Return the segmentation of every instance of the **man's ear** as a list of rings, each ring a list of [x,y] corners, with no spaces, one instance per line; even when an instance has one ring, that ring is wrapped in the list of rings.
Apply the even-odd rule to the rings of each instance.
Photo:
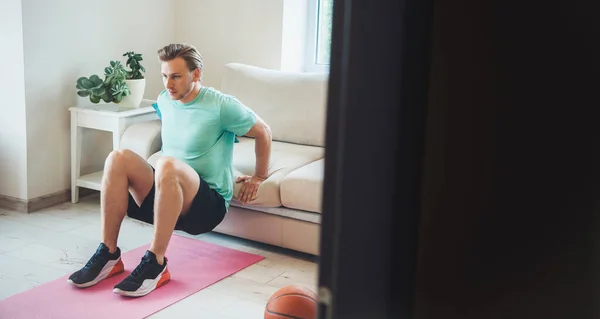
[[[195,82],[200,80],[201,73],[199,68],[195,68],[197,69],[194,69],[193,74],[193,78]]]

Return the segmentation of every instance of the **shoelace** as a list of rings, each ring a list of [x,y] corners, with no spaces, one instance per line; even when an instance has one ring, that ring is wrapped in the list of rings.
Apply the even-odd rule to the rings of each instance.
[[[144,266],[150,263],[150,260],[145,258],[142,258],[142,260],[140,264],[132,271],[131,275],[134,277],[138,277],[142,275],[147,268],[147,267]]]
[[[94,263],[100,259],[100,255],[99,253],[95,253],[86,264],[85,267],[91,267]]]

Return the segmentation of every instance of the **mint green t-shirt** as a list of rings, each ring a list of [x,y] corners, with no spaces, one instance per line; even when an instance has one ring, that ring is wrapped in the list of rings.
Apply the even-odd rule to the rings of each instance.
[[[223,93],[213,88],[202,87],[197,97],[189,103],[182,103],[171,99],[166,90],[162,91],[157,100],[158,113],[162,122],[162,148],[163,156],[172,156],[190,165],[210,187],[218,192],[225,200],[227,210],[233,195],[233,170],[232,166],[233,150],[236,137],[244,135],[252,128],[256,121],[256,114],[234,97]]]

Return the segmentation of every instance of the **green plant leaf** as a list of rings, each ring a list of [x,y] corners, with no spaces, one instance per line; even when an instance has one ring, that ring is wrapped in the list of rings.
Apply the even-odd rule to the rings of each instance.
[[[92,89],[92,94],[99,96],[102,96],[106,91],[104,87],[98,87],[100,88],[96,88]]]
[[[89,91],[87,91],[81,90],[83,91],[78,91],[77,94],[81,97],[86,97],[90,95]]]
[[[108,90],[105,90],[104,94],[101,97],[105,102],[110,103],[112,100],[112,94],[111,96]]]
[[[82,89],[83,87],[83,80],[88,78],[85,77],[81,77],[77,79],[77,83],[78,89]]]
[[[115,66],[115,62],[114,61],[110,61],[110,66],[114,68]]]
[[[143,70],[141,71],[146,72],[146,69],[142,66],[140,64],[140,70]]]
[[[115,95],[114,102],[116,103],[120,103],[122,100],[122,96],[118,95],[116,97]]]
[[[88,89],[92,89],[90,88],[94,87],[94,82],[86,78],[82,80],[82,84],[83,88]]]
[[[120,95],[123,90],[123,83],[118,83],[114,85],[113,86],[111,89],[111,94],[114,96],[118,95],[119,93]]]
[[[96,104],[99,103],[100,99],[100,97],[94,95],[90,95],[90,100],[91,102]]]
[[[97,76],[93,76],[91,79],[94,84],[94,88],[97,88],[102,86],[103,85],[103,81]]]

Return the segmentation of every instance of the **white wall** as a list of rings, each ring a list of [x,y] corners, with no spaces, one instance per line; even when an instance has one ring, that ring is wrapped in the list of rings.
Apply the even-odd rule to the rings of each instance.
[[[22,17],[21,0],[3,0],[0,12],[0,69],[3,74],[0,78],[0,127],[0,195],[8,196],[22,199],[27,198],[27,165],[25,100]]]
[[[239,62],[272,69],[280,69],[282,49],[282,26],[284,7],[284,0],[177,0],[175,11],[176,22],[175,29],[175,41],[196,45],[204,59],[203,85],[219,88],[221,83],[223,65],[230,62]]]
[[[174,2],[161,0],[105,0],[101,1],[63,0],[22,0],[23,36],[25,71],[25,91],[27,131],[27,172],[28,198],[34,198],[70,188],[70,117],[68,107],[90,102],[77,96],[75,85],[78,77],[96,74],[103,78],[104,67],[109,65],[110,60],[126,61],[122,54],[128,50],[144,54],[142,63],[146,68],[147,86],[144,98],[155,99],[162,88],[159,63],[156,57],[156,50],[174,40]],[[82,151],[82,169],[84,173],[102,168],[105,157],[111,148],[110,133],[87,131],[82,142],[89,143]]]

